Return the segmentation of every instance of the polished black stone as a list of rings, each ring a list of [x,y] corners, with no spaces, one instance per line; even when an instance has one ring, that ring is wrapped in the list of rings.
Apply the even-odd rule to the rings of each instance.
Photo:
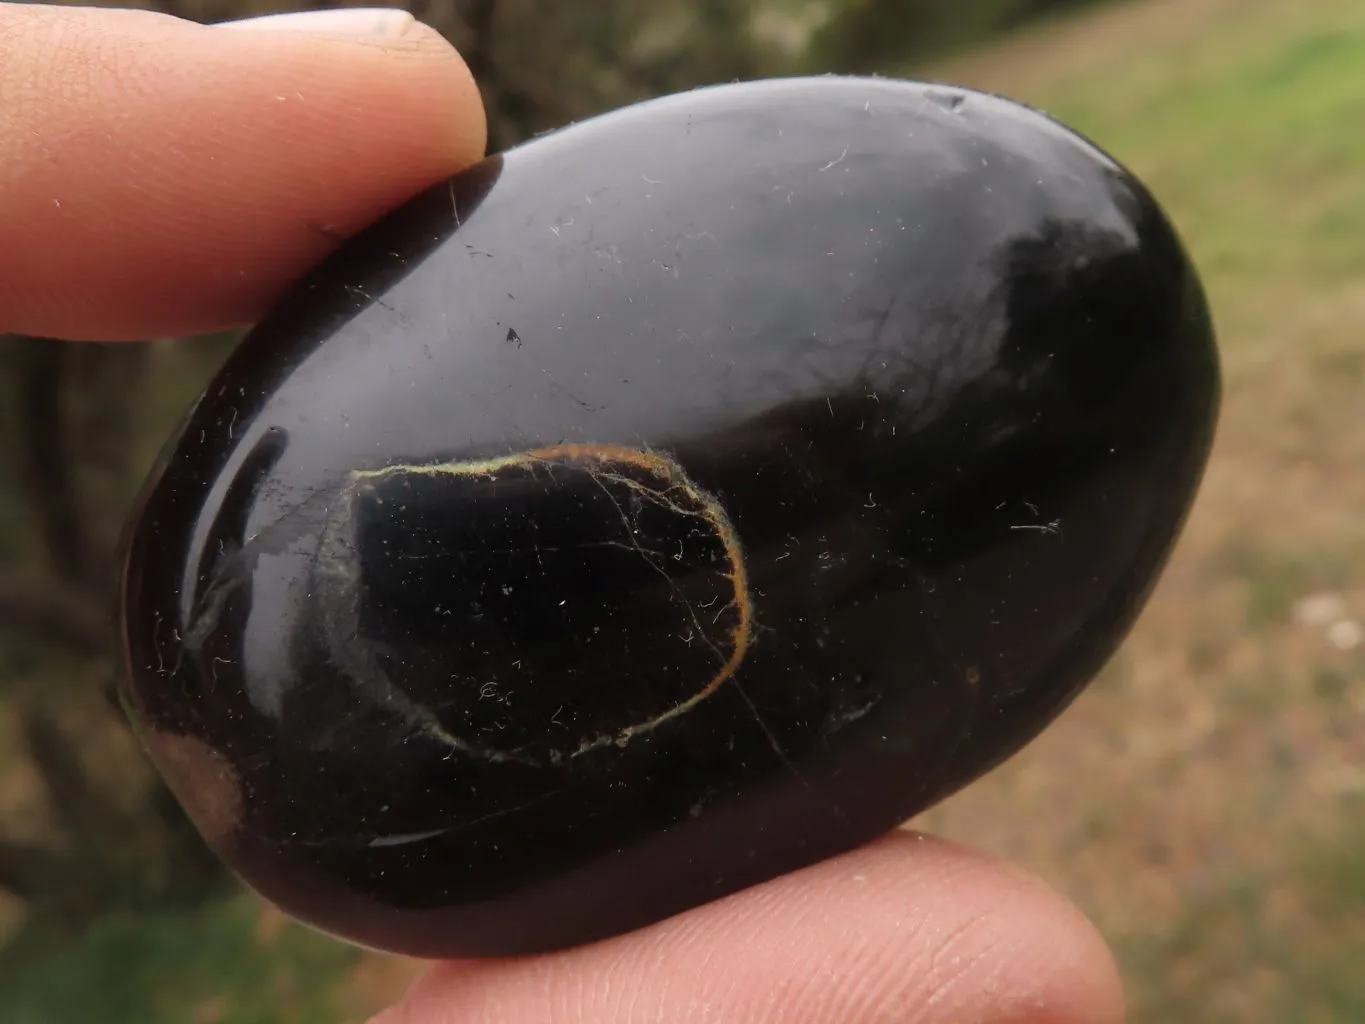
[[[232,355],[156,466],[130,528],[123,596],[129,708],[151,754],[213,847],[253,887],[292,914],[359,943],[425,956],[527,953],[618,934],[871,840],[1000,763],[1049,723],[1108,659],[1135,619],[1178,534],[1205,464],[1218,407],[1219,369],[1203,292],[1172,229],[1142,185],[1095,147],[1033,111],[976,93],[883,80],[819,79],[714,88],[636,106],[530,142],[427,192],[352,241],[288,296]]]

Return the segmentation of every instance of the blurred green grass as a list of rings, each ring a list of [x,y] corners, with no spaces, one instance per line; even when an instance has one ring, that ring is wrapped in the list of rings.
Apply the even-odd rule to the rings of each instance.
[[[1176,213],[1204,272],[1215,277],[1257,278],[1272,275],[1290,280],[1353,275],[1365,268],[1365,192],[1365,134],[1351,128],[1365,122],[1365,94],[1359,73],[1365,53],[1365,24],[1318,26],[1307,12],[1297,26],[1261,37],[1231,28],[1226,39],[1209,38],[1206,48],[1173,54],[1156,69],[1143,59],[1131,70],[1115,67],[1107,81],[1058,97],[1052,108],[1073,125],[1092,128],[1110,148],[1144,166],[1150,183]]]
[[[1287,1024],[1335,1024],[1365,1020],[1365,864],[1365,830],[1355,828],[1334,843],[1310,847],[1280,870],[1228,877],[1217,888],[1190,902],[1169,929],[1128,941],[1119,948],[1128,974],[1134,1021],[1198,1021],[1202,1024],[1236,1024],[1253,1019]]]
[[[1294,3],[1149,0],[1080,17],[1057,29],[1034,33],[938,71],[1035,103],[1085,133],[1137,170],[1172,212],[1214,294],[1215,307],[1234,325],[1263,304],[1247,291],[1269,284],[1278,297],[1289,288],[1322,287],[1350,280],[1365,268],[1365,135],[1354,127],[1365,122],[1365,87],[1359,70],[1365,53],[1365,6],[1354,0],[1310,0]]]
[[[0,1022],[7,1024],[262,1024],[334,1024],[354,1020],[341,980],[355,967],[360,952],[292,924],[263,929],[260,907],[246,896],[207,906],[196,913],[119,913],[104,917],[75,943],[32,937],[0,954]]]

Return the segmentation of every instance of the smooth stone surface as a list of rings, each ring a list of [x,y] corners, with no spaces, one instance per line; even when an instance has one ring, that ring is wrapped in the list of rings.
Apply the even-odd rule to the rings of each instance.
[[[1206,461],[1219,399],[1218,364],[1202,290],[1172,230],[1144,188],[1103,153],[1043,116],[998,98],[895,81],[824,78],[714,88],[640,105],[543,137],[429,191],[346,246],[280,304],[231,357],[155,468],[130,530],[123,598],[130,710],[153,757],[215,849],[247,882],[291,914],[358,943],[424,956],[528,953],[633,929],[873,839],[997,765],[1048,725],[1107,660],[1134,621],[1178,534]]]

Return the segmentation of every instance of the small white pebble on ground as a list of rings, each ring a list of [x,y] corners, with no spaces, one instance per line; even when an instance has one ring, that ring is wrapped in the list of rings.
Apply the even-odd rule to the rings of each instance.
[[[1327,639],[1332,646],[1340,650],[1351,650],[1360,646],[1365,640],[1365,630],[1360,623],[1349,619],[1343,619],[1333,623],[1327,630]]]
[[[1344,618],[1346,614],[1346,604],[1341,594],[1334,592],[1321,592],[1304,597],[1297,602],[1294,608],[1294,619],[1302,625],[1312,627],[1326,627]]]

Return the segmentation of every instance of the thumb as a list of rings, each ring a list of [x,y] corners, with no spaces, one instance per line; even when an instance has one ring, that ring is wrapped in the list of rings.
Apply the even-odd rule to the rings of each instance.
[[[344,8],[209,28],[151,12],[0,3],[0,279],[0,331],[97,340],[181,335],[254,320],[282,287],[323,256],[342,237],[483,155],[486,125],[478,91],[463,61],[437,33],[401,12]]]

